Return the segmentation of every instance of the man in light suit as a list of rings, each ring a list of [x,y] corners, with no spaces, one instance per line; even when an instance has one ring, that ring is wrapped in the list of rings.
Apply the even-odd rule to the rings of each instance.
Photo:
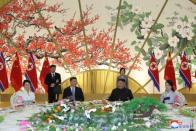
[[[63,95],[63,99],[70,99],[74,101],[84,101],[84,96],[81,88],[80,88],[76,86],[77,84],[77,78],[75,77],[71,77],[70,80],[70,86],[64,89]]]
[[[60,74],[55,72],[56,70],[56,65],[51,65],[50,67],[51,71],[50,73],[46,75],[45,82],[45,83],[48,87],[48,103],[50,103],[57,102],[59,98],[59,94],[61,93],[61,78]]]

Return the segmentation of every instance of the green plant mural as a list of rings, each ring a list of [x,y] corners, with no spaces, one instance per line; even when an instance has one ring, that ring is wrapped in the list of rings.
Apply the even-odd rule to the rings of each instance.
[[[164,66],[165,62],[165,58],[167,57],[168,52],[169,52],[180,55],[181,51],[186,51],[187,55],[189,59],[193,59],[190,62],[189,60],[190,66],[196,65],[196,61],[195,57],[196,53],[196,15],[192,18],[190,18],[185,15],[186,16],[181,16],[176,12],[174,12],[173,16],[165,18],[168,22],[168,25],[165,25],[159,22],[158,22],[154,24],[154,20],[152,16],[151,12],[143,12],[137,7],[133,7],[133,5],[128,3],[127,1],[123,1],[123,3],[121,7],[121,11],[119,23],[119,25],[123,30],[123,27],[127,26],[130,28],[130,32],[135,34],[136,35],[136,39],[131,42],[131,47],[132,45],[137,53],[141,50],[142,57],[148,67],[149,64],[150,53],[154,52],[157,59],[157,62]],[[142,49],[140,48],[142,44],[142,43],[146,38],[151,29],[152,33],[147,41],[147,45],[143,48]],[[180,56],[173,60],[178,62],[175,62],[176,72],[179,70]],[[116,15],[112,15],[110,20],[112,21],[107,24],[113,25],[116,20]],[[105,7],[112,12],[115,12],[119,7],[115,9],[111,7],[107,6]],[[164,31],[164,28],[167,28],[169,25],[171,29],[171,33],[167,32]],[[183,82],[179,76],[177,79],[180,85]],[[193,69],[192,71],[192,75],[194,73]]]

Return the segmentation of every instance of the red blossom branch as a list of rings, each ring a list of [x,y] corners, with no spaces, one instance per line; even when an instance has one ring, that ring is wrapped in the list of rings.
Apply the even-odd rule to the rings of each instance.
[[[113,28],[109,28],[106,32],[105,30],[99,31],[92,29],[86,39],[82,33],[84,27],[94,24],[99,18],[99,15],[91,16],[92,6],[87,8],[83,13],[84,22],[82,23],[80,19],[72,18],[67,20],[63,20],[64,25],[65,26],[61,27],[51,20],[52,16],[51,13],[63,14],[68,9],[63,9],[59,3],[52,5],[47,5],[46,0],[37,2],[34,4],[32,0],[14,0],[0,10],[0,51],[3,51],[5,56],[7,59],[7,63],[11,65],[13,60],[14,53],[19,50],[20,51],[22,68],[23,70],[26,69],[27,59],[22,56],[27,56],[29,52],[33,53],[37,59],[42,59],[46,54],[50,59],[51,63],[58,63],[59,66],[63,66],[63,60],[68,64],[68,68],[70,68],[74,71],[79,71],[81,68],[86,69],[90,66],[95,68],[100,65],[105,65],[109,66],[109,62],[110,56],[112,39],[111,34],[113,32]],[[114,45],[114,52],[112,61],[112,65],[114,68],[118,67],[125,67],[133,61],[135,56],[131,53],[129,49],[125,47],[125,41],[118,39]],[[140,70],[140,60],[138,60],[132,69]],[[84,41],[86,42],[89,50],[87,52],[89,59],[86,58],[84,45]],[[33,29],[36,31],[34,35],[26,33],[29,28]],[[43,32],[47,29],[51,29],[51,35],[47,33],[38,34],[39,32]],[[39,14],[40,12],[45,15],[41,17]],[[40,64],[38,60],[36,64]],[[59,50],[60,52],[62,55],[59,54]]]

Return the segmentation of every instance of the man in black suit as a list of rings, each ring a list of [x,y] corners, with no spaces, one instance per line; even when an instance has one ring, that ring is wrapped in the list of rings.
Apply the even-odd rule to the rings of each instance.
[[[126,83],[125,79],[118,79],[117,82],[117,88],[113,89],[113,90],[110,97],[109,96],[109,101],[125,101],[133,99],[133,97],[132,93],[130,89],[126,88]]]
[[[45,85],[46,83],[48,87],[48,102],[50,103],[57,102],[59,98],[59,94],[61,93],[61,78],[60,74],[55,72],[56,70],[56,65],[51,65],[50,67],[51,71],[50,73],[46,75],[45,81]]]
[[[81,88],[80,88],[76,86],[77,84],[77,78],[75,77],[71,77],[70,80],[70,86],[64,89],[63,95],[63,99],[70,99],[74,101],[84,101],[84,96]]]

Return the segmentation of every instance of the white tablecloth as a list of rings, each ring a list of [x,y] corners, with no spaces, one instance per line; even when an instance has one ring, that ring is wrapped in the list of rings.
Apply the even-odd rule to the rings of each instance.
[[[28,118],[29,117],[33,115],[31,114],[37,113],[41,111],[46,110],[46,107],[39,105],[32,105],[27,107],[26,107],[19,111],[15,111],[12,109],[8,109],[0,111],[0,115],[3,115],[5,119],[1,124],[0,122],[0,131],[19,131],[20,129],[18,124],[18,120],[27,120]],[[174,120],[178,120],[181,121],[183,126],[188,127],[186,126],[190,125],[190,122],[193,122],[194,128],[196,128],[196,119],[191,118],[180,115],[177,110],[173,110],[169,109],[165,114],[167,114],[170,118]],[[168,131],[166,130],[173,131],[187,131],[190,129],[188,128],[179,128],[177,129],[159,129],[162,131]]]

